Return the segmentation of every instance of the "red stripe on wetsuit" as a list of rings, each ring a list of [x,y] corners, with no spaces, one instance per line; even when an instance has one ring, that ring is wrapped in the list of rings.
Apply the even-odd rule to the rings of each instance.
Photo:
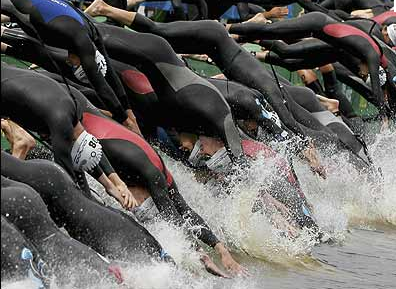
[[[138,71],[132,70],[125,70],[121,72],[121,76],[124,83],[134,92],[140,94],[146,94],[150,93],[154,91],[147,77],[142,73]]]
[[[387,20],[392,17],[395,17],[396,19],[396,12],[391,11],[387,11],[387,12],[382,13],[376,16],[371,18],[374,21],[381,25]]]
[[[93,135],[98,139],[120,139],[128,141],[134,144],[144,151],[146,155],[154,166],[158,168],[161,172],[165,173],[168,185],[169,186],[173,183],[173,179],[170,173],[167,169],[163,164],[160,158],[153,148],[143,139],[138,135],[122,126],[109,119],[105,118],[86,112],[84,112],[82,122],[84,127],[89,133]]]
[[[341,38],[349,36],[359,36],[365,38],[370,44],[378,54],[380,57],[383,68],[387,68],[387,61],[386,57],[382,54],[380,48],[372,38],[364,32],[359,29],[349,25],[338,23],[334,24],[330,24],[326,25],[323,29],[323,32],[335,38]]]

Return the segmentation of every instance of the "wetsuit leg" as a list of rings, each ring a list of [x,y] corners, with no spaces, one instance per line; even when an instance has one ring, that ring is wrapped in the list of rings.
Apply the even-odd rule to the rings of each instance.
[[[33,189],[25,184],[6,179],[2,177],[1,184],[2,188],[1,197],[1,213],[20,230],[24,233],[27,238],[31,241],[38,250],[43,258],[47,261],[55,276],[62,282],[69,281],[70,270],[76,270],[75,274],[84,268],[90,273],[83,275],[84,283],[90,281],[94,284],[107,273],[107,265],[93,250],[86,246],[67,236],[58,229],[50,217],[46,207],[39,194]],[[81,262],[85,264],[80,268]],[[78,274],[74,275],[79,279]]]
[[[112,258],[127,260],[136,260],[139,256],[148,254],[159,257],[162,249],[160,245],[148,231],[138,224],[132,217],[119,211],[101,205],[95,201],[87,199],[77,188],[72,181],[62,169],[54,163],[42,160],[21,161],[3,152],[1,156],[1,174],[16,181],[24,182],[38,192],[48,207],[51,217],[59,227],[65,226],[70,236],[89,246],[102,255]]]
[[[121,81],[114,68],[105,48],[103,41],[100,35],[98,35],[95,41],[95,45],[97,48],[102,54],[104,56],[107,67],[106,76],[105,74],[105,79],[108,83],[113,89],[121,104],[125,109],[129,109],[131,108],[129,103],[128,98],[124,89]]]
[[[314,12],[303,15],[298,18],[281,21],[266,25],[255,23],[232,24],[228,32],[236,34],[241,34],[254,40],[257,39],[297,39],[309,37],[312,32],[319,32],[326,25],[330,18],[324,14],[317,12]]]
[[[305,37],[312,33],[316,37],[320,38],[333,45],[343,49],[349,53],[354,54],[367,64],[371,77],[371,85],[377,100],[377,105],[382,115],[389,114],[389,107],[385,101],[383,92],[381,89],[378,70],[380,65],[386,65],[386,60],[380,51],[379,47],[371,37],[363,31],[350,25],[338,22],[324,14],[319,12],[313,12],[302,16],[300,18],[282,21],[269,25],[265,25],[254,23],[249,23],[232,25],[230,29],[231,33],[241,34],[250,37],[255,38],[290,39],[294,39],[297,37]]]
[[[117,121],[122,122],[127,118],[126,112],[113,90],[106,81],[104,77],[108,64],[102,62],[103,55],[99,55],[94,43],[99,38],[90,19],[77,9],[66,2],[55,2],[47,1],[44,3],[40,1],[18,1],[10,0],[20,12],[29,15],[28,21],[34,26],[36,32],[31,34],[32,37],[40,38],[45,44],[55,46],[66,49],[70,52],[76,54],[80,59],[82,67],[88,79],[111,112]],[[124,95],[117,95],[126,99],[125,92]],[[122,91],[122,87],[117,87],[118,91]]]
[[[75,179],[70,152],[72,147],[73,137],[73,129],[79,119],[74,101],[60,85],[54,81],[46,77],[31,71],[14,68],[2,64],[2,85],[1,89],[2,97],[2,104],[5,115],[11,118],[24,127],[40,133],[50,133],[54,154],[55,161],[59,164]]]
[[[273,41],[269,40],[261,40],[260,45],[267,48],[268,50],[273,51],[283,58],[309,58],[307,59],[313,62],[324,61],[333,62],[336,56],[334,56],[334,47],[318,39],[306,39],[292,44],[288,44],[282,41],[277,40]]]
[[[200,240],[209,246],[214,247],[219,241],[202,218],[202,217],[195,212],[186,202],[178,190],[175,183],[172,183],[170,190],[170,198],[177,210],[184,220],[187,220],[188,228],[191,232],[194,235]]]
[[[339,63],[333,63],[337,78],[338,79],[342,82],[350,87],[365,98],[365,99],[374,104],[377,103],[374,95],[372,90],[362,79],[358,77],[346,67]]]
[[[198,215],[190,209],[185,202],[180,203],[176,203],[172,196],[179,193],[172,177],[162,160],[153,148],[139,136],[127,130],[118,124],[105,117],[93,109],[91,105],[86,103],[83,105],[86,109],[84,115],[83,124],[86,129],[100,140],[104,151],[111,161],[115,170],[126,183],[127,186],[142,185],[147,189],[160,213],[165,219],[174,223],[179,226],[184,225],[188,219],[183,216],[188,213],[191,218],[193,225],[187,224],[188,228],[195,224],[207,229],[202,231],[200,239],[208,245],[213,246],[213,242],[217,239]]]
[[[222,25],[214,21],[183,22],[183,25],[176,25],[180,23],[170,23],[168,24],[156,23],[137,14],[132,27],[142,31],[148,31],[165,37],[179,52],[188,53],[208,53],[229,79],[237,81],[247,86],[258,90],[268,101],[277,113],[287,128],[300,135],[305,135],[305,133],[287,109],[282,94],[273,78],[252,55],[243,49],[232,40],[227,33]],[[196,37],[191,38],[191,30],[196,31]]]
[[[203,131],[211,135],[215,134],[224,140],[233,157],[237,158],[243,155],[238,132],[233,122],[230,109],[220,92],[212,85],[202,78],[190,71],[177,56],[169,44],[162,38],[152,35],[133,32],[108,26],[98,25],[99,29],[104,37],[106,47],[111,56],[119,60],[135,66],[149,77],[154,89],[158,94],[160,103],[164,103],[169,110],[168,114],[174,118],[174,126],[181,125],[197,131]]]
[[[335,70],[331,70],[333,71],[322,73],[325,89],[326,94],[329,98],[333,98],[338,100],[339,102],[339,107],[342,114],[348,118],[356,117],[357,116],[355,112],[354,112],[351,104],[348,100],[345,95],[341,90],[338,83],[336,76]]]
[[[274,113],[272,108],[264,99],[263,95],[256,90],[247,87],[233,81],[217,79],[207,79],[220,90],[231,107],[234,117],[239,120],[252,120],[256,121],[258,125],[267,131],[278,140],[282,139],[291,132],[279,122],[277,124],[275,120],[270,113]],[[285,129],[287,132],[285,135]]]
[[[23,280],[30,278],[38,284],[43,286],[46,282],[45,278],[42,277],[44,270],[47,266],[43,260],[41,259],[38,251],[30,241],[11,223],[1,214],[1,280],[4,281],[11,280],[16,281]]]
[[[147,187],[159,211],[166,220],[173,222],[178,225],[182,225],[183,221],[169,198],[167,181],[159,167],[161,164],[159,157],[153,149],[147,144],[145,145],[146,150],[130,141],[119,139],[101,139],[104,151],[109,157],[115,170],[129,186],[133,185],[136,181],[136,176],[140,176],[138,182]],[[151,161],[156,161],[155,164]]]
[[[299,104],[307,109],[320,123],[324,127],[326,127],[326,130],[330,130],[336,135],[340,142],[359,158],[364,162],[363,167],[370,166],[371,162],[369,158],[365,153],[364,148],[362,144],[355,136],[351,128],[347,126],[344,122],[341,117],[334,116],[331,112],[327,110],[321,105],[319,101],[313,93],[309,94],[308,92],[302,93],[299,90],[303,88],[295,87],[287,87],[293,97]]]

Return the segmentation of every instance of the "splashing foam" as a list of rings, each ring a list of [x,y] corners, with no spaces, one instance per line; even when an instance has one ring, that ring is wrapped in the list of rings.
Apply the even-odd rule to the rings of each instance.
[[[349,226],[363,226],[369,224],[392,225],[396,225],[396,181],[395,183],[396,169],[394,162],[396,159],[396,133],[388,132],[376,136],[375,142],[369,146],[369,151],[373,158],[376,167],[380,167],[383,173],[383,178],[371,179],[365,174],[360,174],[351,164],[346,162],[347,156],[344,154],[338,154],[325,161],[330,168],[327,180],[319,180],[308,173],[308,169],[299,163],[296,167],[301,183],[304,188],[308,198],[313,203],[315,210],[315,214],[321,227],[333,233],[335,237],[342,239],[342,231]]]
[[[209,224],[222,241],[226,241],[230,247],[237,251],[241,251],[253,257],[274,262],[289,262],[299,255],[307,254],[315,243],[307,232],[302,232],[299,237],[293,240],[283,237],[283,231],[275,228],[271,224],[267,217],[262,214],[252,212],[253,204],[262,185],[270,184],[275,173],[275,163],[261,159],[257,160],[246,173],[250,177],[241,183],[236,181],[237,177],[231,178],[227,181],[233,184],[230,195],[221,193],[222,188],[212,184],[203,185],[195,181],[192,173],[186,168],[169,160],[165,156],[165,161],[170,170],[173,174],[179,186],[180,191],[186,200]]]
[[[231,178],[229,182],[234,183],[230,195],[222,194],[222,188],[210,183],[205,185],[197,182],[191,170],[164,156],[164,160],[174,177],[184,198],[208,223],[218,237],[236,252],[245,253],[255,258],[287,266],[304,265],[308,254],[315,244],[307,232],[303,232],[294,240],[283,237],[282,232],[272,226],[267,217],[258,213],[252,213],[252,206],[260,186],[270,184],[276,175],[273,163],[260,159],[255,162],[251,169],[243,173],[250,177],[243,182],[237,182]],[[396,133],[390,132],[376,136],[369,149],[376,165],[382,167],[384,178],[377,184],[370,183],[367,177],[360,175],[346,160],[345,155],[339,154],[323,160],[329,167],[328,178],[324,180],[312,174],[306,164],[296,160],[294,166],[306,196],[313,206],[316,218],[320,226],[334,238],[341,241],[345,238],[345,232],[348,226],[366,226],[379,223],[396,226],[396,167],[394,163],[396,159]],[[182,229],[173,227],[166,223],[159,221],[146,227],[156,237],[166,250],[176,260],[177,267],[155,261],[144,263],[128,263],[123,271],[126,283],[133,288],[223,288],[259,288],[263,286],[259,279],[251,278],[247,280],[238,278],[229,281],[216,278],[204,272],[197,253],[192,249]],[[7,289],[20,288],[30,288],[28,281],[1,284]],[[107,197],[102,188],[95,187],[107,202],[119,208],[115,201]],[[108,285],[97,284],[96,288],[113,288]],[[252,273],[256,268],[250,268]],[[265,266],[265,262],[259,265]]]

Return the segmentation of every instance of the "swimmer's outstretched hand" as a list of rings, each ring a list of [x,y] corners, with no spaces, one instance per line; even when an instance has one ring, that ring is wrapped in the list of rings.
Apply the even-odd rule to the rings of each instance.
[[[131,209],[137,206],[138,204],[132,193],[129,190],[125,183],[119,178],[118,174],[114,173],[111,173],[108,177],[114,185],[116,189],[115,191],[110,192],[113,197],[116,198],[119,203],[126,209]]]
[[[123,200],[122,205],[125,209],[132,209],[138,205],[138,204],[132,193],[131,193],[128,188],[125,184],[121,187],[117,187],[119,190],[121,194],[121,196]]]
[[[203,264],[204,266],[207,271],[208,272],[216,276],[217,276],[225,278],[230,278],[230,276],[229,276],[220,270],[217,266],[210,258],[208,255],[202,252],[201,253],[200,260]]]
[[[220,241],[219,243],[217,243],[215,247],[216,251],[220,254],[222,263],[223,265],[230,274],[240,276],[247,277],[251,276],[246,268],[242,266],[234,260],[231,254],[230,253]]]
[[[318,158],[317,152],[312,142],[310,142],[308,146],[302,153],[308,162],[311,168],[312,172],[316,173],[317,174],[324,179],[328,178],[327,177],[327,173],[324,167],[325,166],[320,165],[319,156]]]

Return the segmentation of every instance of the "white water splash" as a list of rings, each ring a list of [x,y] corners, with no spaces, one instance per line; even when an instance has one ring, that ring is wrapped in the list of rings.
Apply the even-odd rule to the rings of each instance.
[[[253,277],[246,279],[238,278],[230,280],[215,278],[204,271],[197,255],[191,247],[182,230],[173,227],[163,222],[159,222],[149,225],[148,229],[160,242],[177,263],[177,267],[152,261],[142,264],[128,263],[124,271],[125,282],[132,288],[156,289],[187,288],[199,289],[204,288],[265,288],[265,278],[277,284],[281,278],[286,280],[282,285],[288,288],[294,288],[294,277],[286,278],[286,271],[292,276],[298,276],[314,270],[313,276],[320,276],[320,266],[309,255],[315,243],[304,231],[295,241],[281,236],[280,231],[273,227],[264,215],[250,212],[260,184],[269,183],[275,174],[274,165],[267,161],[259,160],[254,164],[254,168],[245,173],[250,174],[247,180],[234,186],[231,191],[231,195],[222,194],[221,189],[210,184],[204,185],[196,181],[192,172],[184,166],[165,157],[165,161],[179,186],[179,190],[186,200],[207,222],[221,240],[225,241],[239,260],[248,267]],[[348,235],[347,231],[349,227],[375,228],[377,224],[390,226],[395,231],[396,218],[396,132],[388,132],[376,136],[374,141],[368,147],[376,165],[382,167],[383,179],[379,185],[374,185],[347,163],[345,156],[339,153],[323,161],[330,166],[326,181],[313,175],[305,164],[298,161],[294,164],[301,184],[307,197],[312,204],[319,224],[334,240],[343,241]],[[27,282],[1,283],[8,289],[30,288]],[[112,288],[107,285],[99,283],[96,288]],[[298,269],[297,275],[289,272]]]

